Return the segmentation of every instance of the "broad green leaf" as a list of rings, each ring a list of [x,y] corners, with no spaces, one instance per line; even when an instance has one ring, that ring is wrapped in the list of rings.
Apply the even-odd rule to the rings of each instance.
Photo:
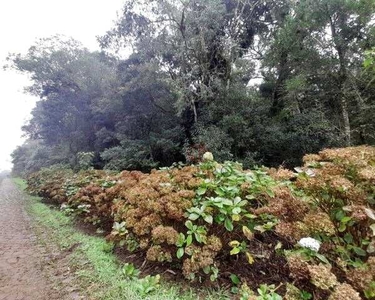
[[[193,228],[193,223],[189,220],[185,222],[185,226],[189,229],[192,230]]]
[[[340,221],[345,217],[345,213],[341,210],[339,210],[335,215],[336,220]]]
[[[241,208],[240,207],[237,207],[233,208],[232,213],[236,215],[237,215],[241,213]]]
[[[236,205],[241,202],[241,198],[239,197],[235,197],[233,201],[234,205]]]
[[[325,256],[321,254],[317,253],[315,253],[315,255],[318,259],[327,264],[329,264],[329,262]]]
[[[210,215],[206,215],[204,218],[204,219],[207,223],[212,224],[213,222],[213,217]]]
[[[186,240],[186,246],[190,246],[192,243],[192,235],[188,235],[187,239]]]
[[[346,225],[343,223],[341,223],[338,229],[340,233],[341,232],[344,232],[346,229]]]
[[[228,218],[226,218],[224,224],[225,228],[229,231],[233,231],[233,227],[234,229],[232,221]]]
[[[221,204],[222,203],[223,205],[232,206],[233,205],[233,201],[228,199],[222,198]]]
[[[215,216],[215,220],[217,223],[221,223],[225,220],[225,216],[224,216],[220,214],[221,215],[217,215]]]
[[[252,214],[245,214],[245,218],[246,217],[250,219],[255,219],[258,217],[256,215]]]
[[[230,251],[230,255],[235,255],[239,253],[240,253],[240,248],[234,248]]]
[[[364,256],[368,255],[365,253],[367,252],[362,249],[358,247],[353,247],[354,252],[358,255],[360,256]]]
[[[233,284],[238,285],[240,284],[240,280],[238,276],[234,274],[232,274],[231,273],[230,278]]]
[[[197,194],[200,196],[204,195],[207,191],[207,188],[203,187],[199,187],[197,191]]]
[[[347,217],[343,217],[341,220],[341,222],[346,224],[347,223],[353,218],[349,217],[345,216]]]
[[[237,204],[239,207],[245,206],[248,202],[247,200],[243,200]]]
[[[353,243],[353,236],[351,234],[347,233],[346,235],[345,233],[344,240],[349,244]]]
[[[203,272],[207,275],[209,274],[211,270],[210,266],[207,266],[203,268]]]
[[[184,254],[184,248],[180,248],[177,250],[177,254],[176,254],[178,259],[180,259]]]
[[[185,242],[185,235],[182,233],[180,233],[176,244],[177,247],[182,247]]]
[[[189,216],[189,219],[193,221],[197,220],[199,217],[199,215],[195,213],[191,213]]]
[[[196,241],[199,241],[197,242],[202,243],[201,235],[198,233],[194,233],[194,234]]]

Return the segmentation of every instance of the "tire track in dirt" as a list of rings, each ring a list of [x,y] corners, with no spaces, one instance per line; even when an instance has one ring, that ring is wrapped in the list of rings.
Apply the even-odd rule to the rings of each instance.
[[[30,220],[25,210],[25,196],[14,184],[8,177],[0,181],[0,300],[33,300],[56,299],[62,299],[48,281],[43,272],[44,257],[45,253],[44,249],[38,246],[36,242],[36,237],[32,232]]]

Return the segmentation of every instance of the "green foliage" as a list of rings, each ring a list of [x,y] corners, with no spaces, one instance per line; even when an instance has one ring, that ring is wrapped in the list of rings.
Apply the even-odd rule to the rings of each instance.
[[[209,179],[205,179],[197,190],[197,197],[194,202],[194,206],[188,210],[189,214],[188,218],[194,221],[202,218],[206,223],[213,224],[223,224],[227,231],[233,231],[235,224],[245,218],[248,222],[252,224],[251,227],[261,231],[265,231],[272,228],[266,217],[261,215],[259,219],[254,215],[249,213],[244,207],[249,205],[249,200],[256,200],[256,197],[264,193],[273,198],[272,188],[275,184],[274,180],[264,171],[260,170],[247,171],[247,173],[243,172],[241,165],[235,163],[227,162],[223,164],[218,164],[215,162],[207,162],[200,165],[203,170],[212,172],[213,177]],[[247,194],[243,200],[244,191]],[[259,224],[255,219],[260,220]],[[264,225],[262,221],[266,221]]]
[[[199,243],[206,243],[206,236],[207,232],[204,226],[201,226],[193,225],[193,223],[189,220],[185,222],[185,226],[187,227],[188,231],[187,230],[186,246],[190,246],[194,240]]]
[[[366,56],[364,61],[363,64],[364,67],[371,72],[375,72],[375,50],[373,49],[365,52],[365,54]]]
[[[124,222],[118,223],[120,222],[114,222],[112,229],[112,233],[114,236],[118,236],[120,238],[125,237],[128,232],[126,228],[126,223]]]
[[[38,140],[27,140],[22,146],[18,146],[12,153],[13,172],[14,175],[24,177],[43,168],[60,163],[66,163],[66,159],[62,156],[59,157],[52,155],[52,151]]]
[[[301,249],[290,251],[285,251],[286,255],[300,254],[303,259],[307,261],[318,263],[323,263],[328,265],[330,264],[327,258],[323,255],[313,250],[307,248],[303,248]]]
[[[308,300],[312,299],[312,294],[309,293],[305,291],[301,291],[300,294],[300,296],[301,300]]]
[[[101,155],[101,157],[105,163],[106,162],[105,168],[111,170],[149,170],[158,166],[158,163],[151,158],[151,154],[148,149],[136,142],[132,141],[121,142],[127,146],[123,147],[119,146],[105,150]]]
[[[319,156],[306,156],[306,168],[310,168],[314,177],[312,180],[301,173],[296,184],[307,193],[314,196],[314,203],[317,207],[326,213],[315,217],[324,231],[319,235],[322,240],[330,239],[331,243],[335,243],[335,251],[347,264],[355,266],[361,265],[363,260],[369,255],[366,249],[370,244],[373,236],[372,224],[374,223],[375,217],[371,200],[374,196],[372,189],[368,190],[367,184],[367,180],[372,177],[373,151],[371,147],[359,147],[337,150],[325,150],[321,152]],[[367,197],[365,191],[364,190],[370,191]]]
[[[231,280],[234,292],[244,299],[281,299],[278,291],[283,282],[297,285],[286,290],[289,296],[305,299],[322,290],[330,289],[335,296],[347,292],[355,298],[359,291],[371,296],[373,291],[375,260],[373,260],[375,215],[374,205],[375,151],[373,147],[363,146],[338,149],[326,149],[317,154],[304,156],[305,166],[296,169],[297,173],[282,168],[270,169],[264,167],[244,171],[241,164],[232,162],[217,163],[211,153],[204,153],[204,162],[190,166],[177,164],[173,167],[146,173],[135,171],[124,171],[117,174],[94,170],[86,170],[75,174],[70,170],[57,167],[45,169],[30,176],[28,190],[61,204],[61,208],[108,233],[107,239],[117,246],[143,256],[151,264],[160,264],[181,272],[187,280],[202,282],[220,282],[224,280]],[[158,278],[150,276],[137,281],[137,290],[144,297],[158,288]],[[122,267],[122,276],[136,280],[139,274],[134,265],[128,264]],[[321,247],[317,249],[298,243],[302,237],[313,237]],[[278,280],[268,282],[269,272],[276,275],[281,269],[284,275]],[[347,279],[339,286],[336,278],[344,273]],[[259,281],[250,288],[245,284],[254,281],[253,269]],[[226,268],[236,270],[236,274],[227,275]]]
[[[138,279],[134,278],[133,280],[125,279],[123,271],[125,267],[111,251],[106,250],[113,245],[109,244],[101,237],[86,234],[79,230],[74,226],[71,218],[66,216],[60,211],[52,208],[48,205],[41,202],[38,198],[33,197],[29,199],[25,197],[27,209],[35,221],[34,228],[39,240],[44,244],[52,245],[58,249],[74,249],[70,254],[71,259],[67,262],[71,269],[77,269],[75,280],[75,285],[80,288],[80,294],[85,297],[98,299],[113,300],[131,299],[138,300],[146,298],[138,293]],[[163,282],[158,288],[157,292],[149,294],[146,297],[151,300],[167,300],[171,299],[194,300],[198,297],[192,290],[183,288],[176,285],[169,285]],[[137,269],[133,268],[131,263],[128,268],[133,276],[137,274]],[[24,181],[17,179],[17,185],[24,188],[26,185]],[[206,299],[218,299],[213,295],[207,295]],[[71,247],[74,245],[79,245],[79,247]]]
[[[276,293],[276,289],[275,285],[270,285],[264,284],[260,285],[258,289],[257,290],[258,295],[257,295],[245,284],[243,284],[239,292],[240,294],[240,300],[254,299],[259,300],[280,300],[283,298],[278,294]]]
[[[207,267],[203,268],[203,272],[207,275],[210,275],[210,277],[209,277],[211,282],[215,282],[218,279],[219,275],[219,269],[214,265],[212,266],[205,266]]]
[[[128,0],[114,27],[99,39],[103,52],[90,52],[77,41],[59,36],[39,40],[24,54],[13,54],[8,57],[8,66],[30,76],[31,84],[26,90],[41,99],[33,110],[31,120],[22,128],[30,140],[13,153],[14,172],[23,175],[57,163],[67,164],[73,169],[93,167],[117,170],[136,170],[149,171],[154,168],[169,166],[178,161],[199,162],[200,150],[213,152],[218,162],[233,160],[242,162],[246,169],[261,164],[272,166],[284,165],[288,167],[299,165],[304,154],[317,152],[324,148],[353,144],[371,144],[375,142],[374,103],[374,83],[373,50],[375,39],[372,21],[375,13],[373,0],[275,1],[262,2],[238,0],[224,0],[180,2],[171,0],[140,1]],[[77,154],[94,152],[92,164],[80,165]],[[125,59],[110,55],[114,51],[121,53],[131,43],[135,52]],[[29,146],[37,141],[38,147]]]
[[[156,290],[160,285],[159,283],[160,281],[160,275],[153,276],[149,275],[141,279],[140,279],[136,282],[136,286],[137,292],[142,296],[140,297],[145,297]]]
[[[122,273],[126,280],[127,279],[131,280],[135,279],[138,279],[140,272],[134,265],[130,263],[125,263],[122,269]]]
[[[375,296],[375,281],[372,281],[369,286],[364,292],[366,298],[369,299],[373,299]]]
[[[94,152],[81,152],[77,153],[78,166],[80,170],[87,170],[91,168],[93,164],[93,161],[95,154]]]
[[[275,292],[276,290],[276,289],[275,285],[270,285],[262,284],[257,290],[257,291],[259,295],[256,299],[259,300],[282,300],[282,297]]]

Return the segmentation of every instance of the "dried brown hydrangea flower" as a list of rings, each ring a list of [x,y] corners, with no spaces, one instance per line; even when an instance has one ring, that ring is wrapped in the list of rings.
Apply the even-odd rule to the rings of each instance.
[[[178,239],[179,235],[177,231],[176,231],[173,227],[160,225],[158,226],[152,230],[152,238],[154,243],[156,244],[160,244],[165,243],[169,245],[175,245]]]
[[[308,268],[311,279],[311,283],[315,285],[317,287],[323,290],[328,290],[336,286],[338,283],[336,276],[331,272],[331,268],[325,265],[321,264],[319,265],[309,265]]]
[[[335,227],[328,214],[321,212],[310,212],[310,213],[306,215],[303,221],[306,226],[312,234],[318,233],[319,234],[324,234],[328,236],[331,236],[335,234]]]
[[[310,278],[309,267],[308,263],[304,260],[301,254],[296,253],[292,253],[292,254],[286,257],[288,262],[290,273],[291,278],[293,278],[299,280],[309,279]]]
[[[359,294],[356,290],[354,290],[352,286],[348,284],[344,283],[342,284],[337,285],[334,291],[330,296],[328,299],[329,300],[361,300],[361,298]]]

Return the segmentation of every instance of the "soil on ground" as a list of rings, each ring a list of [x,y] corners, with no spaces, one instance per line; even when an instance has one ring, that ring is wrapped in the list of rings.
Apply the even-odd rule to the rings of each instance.
[[[77,295],[66,293],[64,289],[56,288],[54,276],[48,264],[48,258],[50,255],[46,249],[38,244],[36,236],[33,231],[33,225],[31,220],[26,211],[26,206],[27,196],[14,185],[10,178],[0,179],[0,300],[28,300],[77,299]]]

